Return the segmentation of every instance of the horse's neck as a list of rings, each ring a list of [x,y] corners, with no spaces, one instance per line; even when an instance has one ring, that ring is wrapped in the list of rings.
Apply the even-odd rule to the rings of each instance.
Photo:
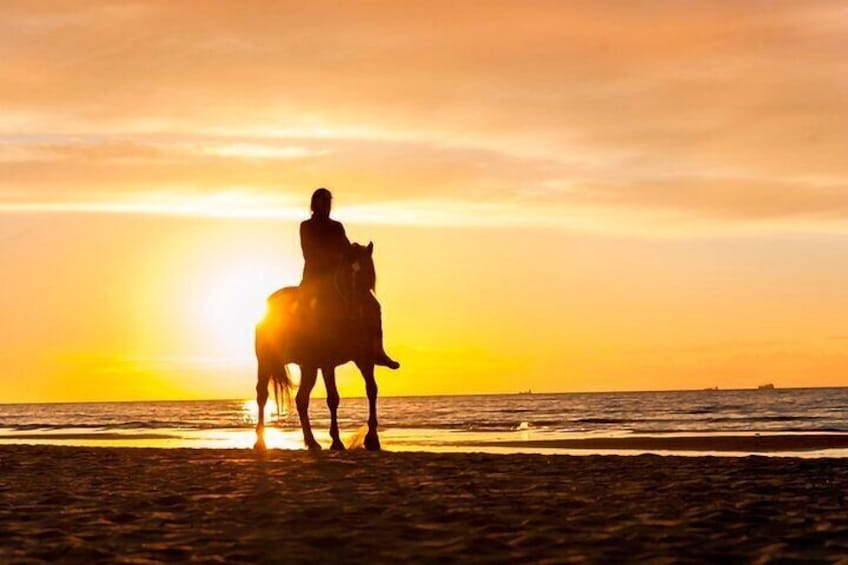
[[[363,287],[364,288],[354,288],[350,294],[350,299],[354,301],[363,301],[368,299],[371,294],[371,290],[367,288]]]

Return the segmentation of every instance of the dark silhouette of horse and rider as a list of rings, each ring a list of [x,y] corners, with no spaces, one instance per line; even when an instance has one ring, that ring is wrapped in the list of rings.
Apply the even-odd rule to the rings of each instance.
[[[366,449],[380,449],[376,408],[377,388],[374,372],[376,365],[397,369],[399,364],[387,355],[383,347],[381,309],[375,295],[376,275],[373,259],[373,243],[363,246],[349,241],[342,224],[330,218],[332,196],[329,190],[320,188],[312,194],[311,205],[312,216],[300,225],[300,238],[304,261],[302,281],[298,287],[288,287],[277,291],[268,298],[267,315],[256,327],[255,343],[258,368],[256,388],[258,411],[256,448],[264,448],[265,405],[269,395],[269,384],[273,385],[276,397],[288,400],[293,386],[287,366],[290,362],[300,366],[301,378],[295,400],[306,447],[313,449],[321,449],[312,432],[308,414],[309,398],[320,370],[325,383],[328,407],[331,415],[330,433],[332,440],[331,449],[345,449],[340,439],[337,418],[339,396],[335,380],[335,367],[353,361],[364,377],[369,404],[368,430],[364,443]]]

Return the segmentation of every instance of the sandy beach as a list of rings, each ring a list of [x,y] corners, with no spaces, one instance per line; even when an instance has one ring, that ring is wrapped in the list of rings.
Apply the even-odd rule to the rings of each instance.
[[[241,450],[1,446],[0,451],[0,561],[161,561],[430,562],[437,560],[482,562],[680,559],[693,561],[725,559],[763,562],[778,558],[848,562],[848,467],[843,460],[751,457],[570,456],[347,452],[339,453],[270,450],[264,454]]]

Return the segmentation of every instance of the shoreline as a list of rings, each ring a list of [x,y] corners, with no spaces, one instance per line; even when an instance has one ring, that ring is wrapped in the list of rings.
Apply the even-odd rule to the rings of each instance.
[[[420,434],[421,430],[389,428],[382,431],[383,447],[387,452],[447,452],[468,453],[483,452],[500,454],[519,453],[532,453],[548,455],[637,455],[643,453],[686,456],[712,455],[737,457],[757,454],[787,457],[848,457],[848,432],[815,433],[751,433],[640,435],[587,435],[575,437],[541,433],[507,434],[454,433],[438,435]],[[252,447],[255,437],[253,429],[198,431],[178,430],[145,430],[129,431],[107,430],[93,432],[74,430],[49,432],[36,430],[0,434],[0,446],[35,445],[54,445],[66,447],[144,448],[167,449],[193,448],[198,449],[239,449]],[[271,450],[301,451],[303,447],[299,429],[266,428],[266,439]],[[363,433],[359,431],[343,433],[342,437],[348,444]],[[329,446],[329,438],[323,430],[316,435],[325,448]]]
[[[493,562],[586,560],[611,562],[655,560],[719,561],[763,561],[771,559],[836,560],[848,553],[848,468],[841,459],[624,456],[492,455],[473,453],[374,453],[358,450],[341,453],[274,450],[262,453],[239,449],[181,449],[0,446],[0,561],[29,560],[111,562],[122,560],[292,562],[383,562],[486,561]]]

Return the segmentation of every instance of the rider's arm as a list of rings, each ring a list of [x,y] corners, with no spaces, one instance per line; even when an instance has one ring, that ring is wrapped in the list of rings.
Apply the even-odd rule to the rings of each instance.
[[[340,247],[346,250],[352,245],[348,238],[344,229],[343,224],[339,223],[339,235]]]
[[[300,229],[300,239],[303,256],[305,261],[310,261],[313,256],[314,246],[311,238],[308,232],[307,224],[301,222]]]

